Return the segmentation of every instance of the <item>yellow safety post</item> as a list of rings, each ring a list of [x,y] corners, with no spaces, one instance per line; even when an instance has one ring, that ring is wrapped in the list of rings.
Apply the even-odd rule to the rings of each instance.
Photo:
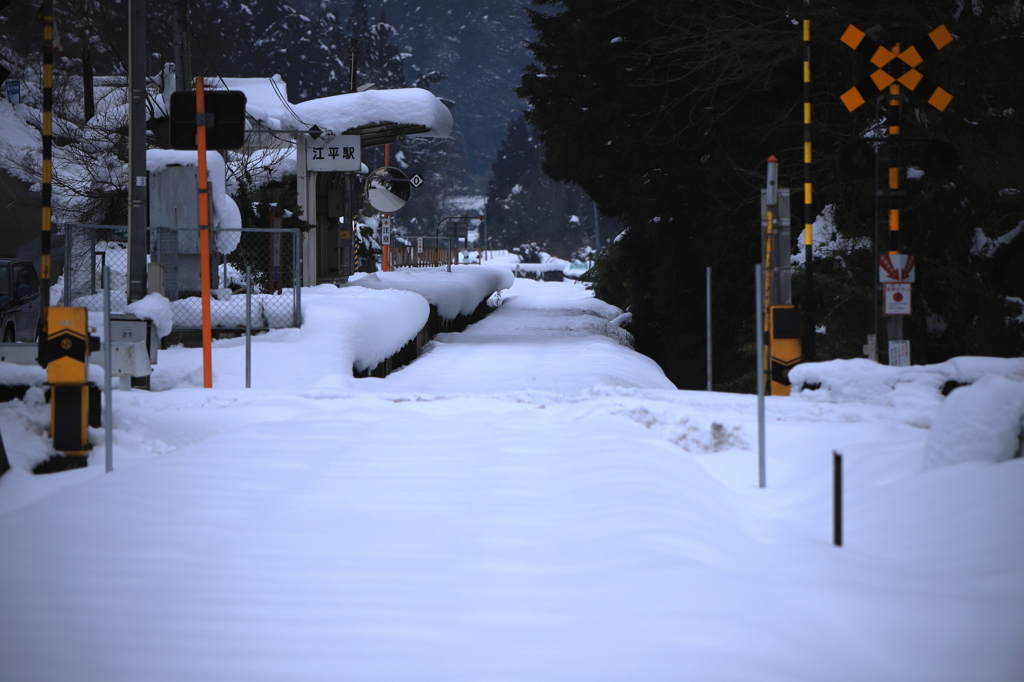
[[[48,307],[46,354],[47,358],[47,380],[50,387],[50,435],[53,439],[55,449],[69,456],[82,457],[78,466],[85,466],[85,457],[91,448],[88,438],[87,428],[90,414],[90,386],[87,379],[87,371],[91,340],[88,331],[87,309],[79,307]]]
[[[769,322],[770,368],[771,385],[770,396],[790,396],[789,371],[803,360],[801,333],[801,319],[800,310],[792,305],[775,305],[770,307]]]

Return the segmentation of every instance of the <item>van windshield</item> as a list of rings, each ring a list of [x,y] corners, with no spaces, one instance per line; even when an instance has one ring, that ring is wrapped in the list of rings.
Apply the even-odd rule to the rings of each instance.
[[[10,295],[9,286],[8,270],[7,266],[0,266],[0,296]]]

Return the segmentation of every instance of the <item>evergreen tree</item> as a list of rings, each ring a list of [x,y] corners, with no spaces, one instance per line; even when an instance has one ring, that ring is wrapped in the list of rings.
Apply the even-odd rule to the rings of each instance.
[[[594,277],[598,295],[633,311],[637,347],[656,358],[677,385],[693,388],[704,386],[703,274],[709,264],[715,272],[716,376],[724,387],[753,389],[753,328],[745,310],[732,304],[752,292],[752,265],[760,260],[757,209],[766,156],[774,154],[782,160],[780,185],[794,187],[794,238],[799,235],[802,179],[800,26],[787,3],[746,0],[659,3],[568,0],[541,0],[529,14],[538,38],[530,47],[537,61],[523,75],[519,91],[533,106],[527,117],[545,145],[545,168],[554,179],[576,183],[597,200],[603,213],[623,219],[628,231],[600,255]],[[929,175],[905,181],[901,227],[904,250],[917,255],[919,272],[914,294],[917,312],[907,324],[916,362],[936,362],[958,354],[1019,355],[1023,349],[1017,300],[1024,296],[1019,268],[1006,267],[1024,244],[1013,232],[1021,221],[1022,74],[1015,66],[1023,55],[1021,13],[997,2],[813,3],[815,190],[818,211],[831,205],[838,237],[848,247],[816,259],[817,309],[826,329],[819,359],[856,356],[875,324],[877,268],[870,245],[874,239],[874,177],[856,182],[837,176],[838,150],[864,132],[885,127],[884,112],[869,105],[850,115],[837,97],[874,70],[837,40],[847,25],[903,24],[910,44],[944,22],[958,39],[920,68],[957,97],[943,115],[909,93],[902,123],[904,136],[949,141],[960,150],[962,165],[952,181]],[[801,272],[796,272],[793,299],[802,305]],[[908,145],[903,158],[912,165],[922,149]]]
[[[541,170],[541,149],[539,143],[531,133],[522,114],[509,121],[507,132],[492,166],[493,177],[489,185],[486,212],[488,231],[492,247],[513,250],[519,249],[521,256],[536,260],[542,251],[563,258],[570,258],[581,248],[590,244],[589,235],[583,230],[579,217],[579,192],[576,188],[554,181]]]

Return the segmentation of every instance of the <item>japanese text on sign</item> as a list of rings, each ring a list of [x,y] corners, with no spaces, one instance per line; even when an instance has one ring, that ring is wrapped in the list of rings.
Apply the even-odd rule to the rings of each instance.
[[[346,135],[330,136],[326,135],[316,140],[307,140],[306,144],[307,152],[306,156],[307,170],[320,172],[327,171],[358,172],[361,168],[361,148],[359,135]]]

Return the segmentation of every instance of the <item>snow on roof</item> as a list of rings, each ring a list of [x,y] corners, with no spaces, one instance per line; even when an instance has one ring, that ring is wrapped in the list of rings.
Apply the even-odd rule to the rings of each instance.
[[[449,137],[453,126],[453,119],[450,111],[439,99],[427,90],[418,87],[392,90],[371,90],[364,92],[343,94],[304,102],[291,106],[301,124],[307,126],[317,125],[322,129],[341,133],[354,128],[386,122],[424,126],[430,130],[412,135],[430,137]]]
[[[288,109],[287,98],[287,84],[276,74],[270,78],[220,78],[214,87],[244,92],[247,100],[246,109],[247,113],[270,129],[284,129],[290,127],[293,116]]]
[[[294,104],[287,103],[287,84],[276,74],[270,78],[208,78],[205,82],[208,89],[242,91],[246,96],[246,112],[269,129],[276,130],[308,129],[314,125],[339,134],[351,129],[385,122],[426,127],[429,131],[410,133],[411,136],[449,137],[453,126],[453,119],[449,109],[434,95],[423,88],[408,88],[388,90],[374,90],[336,95]],[[169,98],[170,93],[164,93],[164,99]]]

